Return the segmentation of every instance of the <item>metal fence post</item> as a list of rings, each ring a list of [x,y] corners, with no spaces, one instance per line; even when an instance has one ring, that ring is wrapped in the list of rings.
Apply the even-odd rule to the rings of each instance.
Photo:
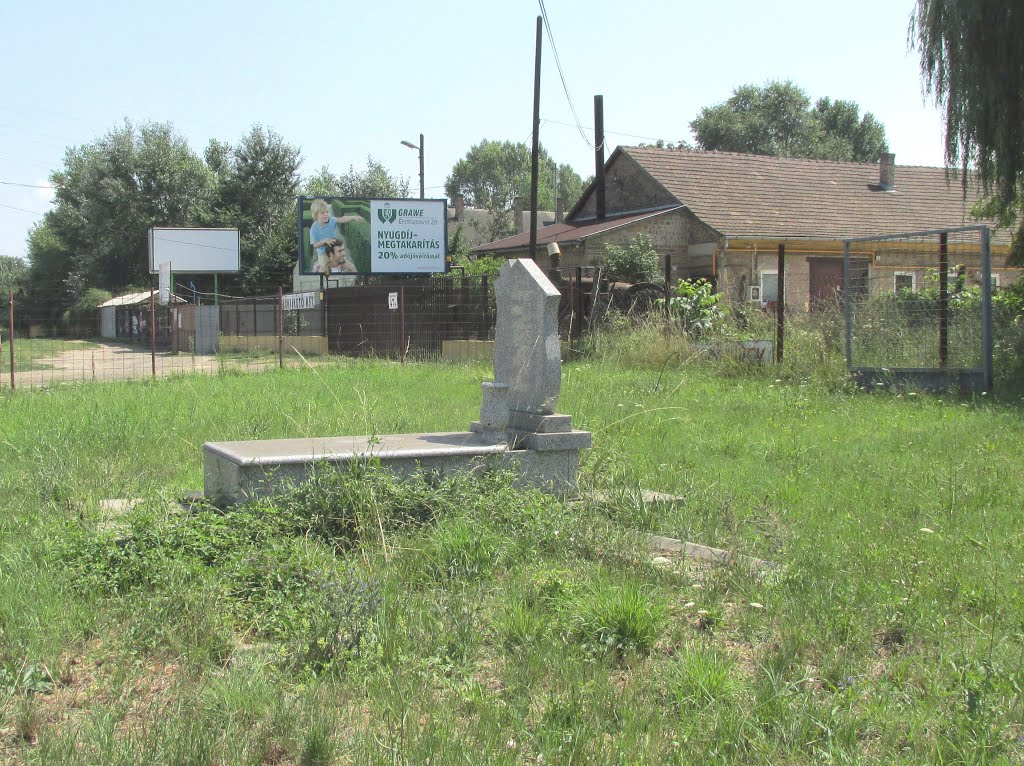
[[[278,339],[279,363],[279,368],[283,369],[283,292],[283,288],[279,286],[276,305],[276,319]]]
[[[944,232],[940,234],[939,249],[939,367],[945,369],[948,364],[948,330],[949,308],[948,274],[949,270],[948,247],[948,233]]]
[[[9,290],[8,318],[9,336],[10,374],[10,386],[13,392],[15,386],[15,362],[14,327],[14,303],[13,290]]]
[[[784,341],[785,284],[785,245],[779,243],[777,261],[777,290],[776,313],[776,364],[783,363]]]
[[[156,378],[156,339],[155,316],[155,292],[151,286],[150,305],[150,331],[151,355],[152,377]]]

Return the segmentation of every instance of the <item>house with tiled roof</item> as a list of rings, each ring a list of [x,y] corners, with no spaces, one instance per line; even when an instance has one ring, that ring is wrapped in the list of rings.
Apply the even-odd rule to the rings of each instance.
[[[618,147],[605,164],[603,185],[596,178],[562,223],[546,227],[538,233],[538,253],[545,253],[548,244],[558,243],[563,267],[599,264],[607,244],[626,245],[640,233],[648,236],[675,278],[709,278],[730,301],[773,300],[779,244],[786,247],[786,305],[806,308],[841,289],[844,239],[975,225],[970,210],[978,195],[970,189],[965,197],[959,180],[941,168],[896,166],[894,154],[884,155],[880,163],[851,163],[715,152],[644,147]],[[884,275],[872,284],[881,285],[919,284],[927,267],[919,257],[902,264],[890,253],[880,258],[884,244],[858,244],[855,253],[859,265]],[[994,280],[1005,286],[1021,273],[1009,264],[1009,233],[994,230],[991,249]],[[475,247],[478,255],[528,256],[529,237],[525,234]],[[979,273],[977,263],[965,265]]]

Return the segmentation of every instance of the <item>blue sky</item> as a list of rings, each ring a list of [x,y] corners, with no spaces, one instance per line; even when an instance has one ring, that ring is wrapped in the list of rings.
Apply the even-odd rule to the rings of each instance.
[[[53,0],[43,5],[7,2],[0,11],[0,71],[4,71],[0,118],[0,254],[24,256],[27,232],[49,205],[50,191],[12,184],[45,185],[50,172],[61,167],[65,148],[92,142],[123,122],[170,121],[199,153],[211,138],[235,142],[256,122],[271,128],[302,150],[306,175],[325,165],[337,172],[365,165],[368,154],[418,187],[417,153],[399,144],[424,134],[427,196],[444,197],[443,183],[453,164],[481,139],[530,141],[537,0],[393,0],[389,3],[307,2],[303,4],[230,0],[84,3]],[[592,141],[593,95],[603,94],[609,146],[691,138],[688,125],[702,107],[725,101],[737,85],[790,79],[813,97],[852,99],[883,122],[898,165],[942,165],[942,116],[922,94],[917,55],[907,47],[907,27],[915,0],[863,0],[859,3],[832,3],[819,0],[728,0],[634,0],[630,2],[545,0],[563,72],[579,118]],[[571,164],[584,178],[593,173],[594,152],[576,128],[546,35],[543,54],[541,141],[558,162]]]

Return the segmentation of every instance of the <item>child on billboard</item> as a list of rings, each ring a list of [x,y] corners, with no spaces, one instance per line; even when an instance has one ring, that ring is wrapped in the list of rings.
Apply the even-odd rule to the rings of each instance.
[[[358,215],[346,215],[339,218],[334,217],[329,201],[322,199],[313,199],[310,208],[313,220],[310,230],[310,244],[316,257],[316,262],[313,266],[313,271],[325,273],[328,252],[327,247],[339,239],[338,225],[363,219]]]

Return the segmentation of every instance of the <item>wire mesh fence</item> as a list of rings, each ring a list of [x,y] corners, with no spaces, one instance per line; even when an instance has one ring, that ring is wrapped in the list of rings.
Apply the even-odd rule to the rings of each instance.
[[[988,228],[969,227],[846,241],[842,294],[845,299],[847,365],[857,380],[870,386],[900,381],[927,388],[946,388],[952,386],[971,391],[990,391],[993,385],[991,296],[993,285]]]
[[[182,293],[161,306],[156,290],[131,293],[98,303],[80,302],[68,308],[66,295],[4,295],[8,315],[0,320],[0,387],[13,388],[64,383],[158,377],[176,374],[258,370],[325,363],[340,356],[369,356],[406,360],[490,360],[495,321],[494,280],[485,276],[450,275],[443,278],[410,279],[291,293],[276,285],[246,296]],[[566,337],[577,337],[593,312],[601,280],[578,269],[554,279],[562,293],[560,317]]]

